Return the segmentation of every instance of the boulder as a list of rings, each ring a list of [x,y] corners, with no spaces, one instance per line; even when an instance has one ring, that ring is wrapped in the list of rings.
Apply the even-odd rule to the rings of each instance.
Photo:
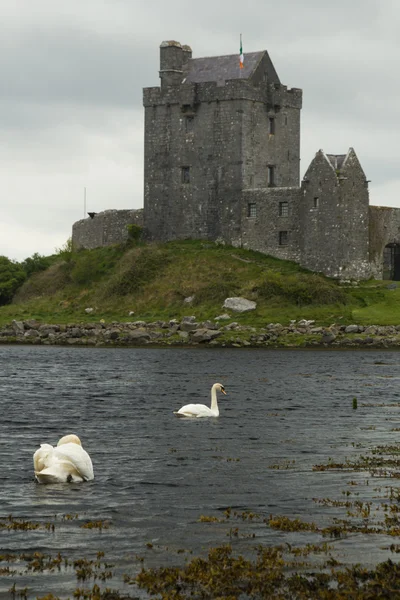
[[[223,307],[237,312],[245,312],[255,310],[257,305],[256,302],[248,300],[244,298],[240,297],[234,297],[230,298],[226,298],[224,302]]]
[[[23,335],[25,331],[24,323],[21,321],[13,320],[12,323],[11,327],[15,335]]]
[[[358,333],[360,330],[359,326],[354,324],[355,325],[348,325],[345,329],[345,333]]]
[[[205,342],[214,339],[219,336],[222,332],[216,330],[212,330],[201,328],[203,329],[198,329],[193,332],[190,337],[191,341],[196,342]]]
[[[127,337],[128,341],[134,342],[137,343],[146,343],[151,340],[150,339],[150,335],[146,330],[142,328],[138,328],[138,329],[130,331],[127,333]]]

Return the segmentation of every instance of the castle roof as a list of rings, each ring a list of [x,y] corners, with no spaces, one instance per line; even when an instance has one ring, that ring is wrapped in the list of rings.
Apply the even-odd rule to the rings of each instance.
[[[239,68],[239,54],[221,56],[189,59],[183,70],[184,81],[193,83],[212,82],[216,82],[221,85],[224,85],[225,81],[232,79],[249,79],[252,75],[259,64],[266,51],[253,52],[245,53],[244,58],[244,65],[242,69]]]
[[[327,157],[330,162],[335,170],[340,170],[342,167],[344,162],[347,155],[345,154],[336,155],[332,154],[326,154]]]

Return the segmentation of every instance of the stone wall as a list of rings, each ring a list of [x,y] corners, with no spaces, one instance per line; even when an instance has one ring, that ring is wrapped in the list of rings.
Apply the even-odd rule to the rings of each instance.
[[[88,249],[126,242],[128,239],[128,231],[127,226],[130,224],[136,224],[143,227],[143,209],[136,210],[109,210],[98,213],[90,213],[94,216],[73,223],[72,236],[72,244],[75,249],[84,248]]]
[[[400,208],[369,206],[369,255],[371,267],[371,274],[374,279],[382,279],[384,275],[383,272],[383,258],[385,246],[389,244],[396,244],[400,245]]]
[[[268,188],[248,190],[244,190],[243,194],[242,217],[242,247],[249,249],[256,250],[282,259],[300,262],[300,250],[301,234],[299,226],[299,205],[301,197],[300,188]],[[285,231],[286,235],[281,236]]]
[[[313,271],[321,272],[329,276],[345,279],[368,278],[370,271],[368,249],[368,189],[366,179],[354,151],[350,149],[340,169],[335,169],[322,150],[317,153],[306,173],[302,185],[302,195],[300,207],[300,224],[302,237],[301,250],[301,265]]]

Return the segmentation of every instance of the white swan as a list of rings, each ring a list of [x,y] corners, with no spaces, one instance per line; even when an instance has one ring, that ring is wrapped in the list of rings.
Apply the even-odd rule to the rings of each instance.
[[[47,483],[80,482],[94,479],[93,467],[91,459],[89,455],[82,447],[81,442],[78,436],[71,434],[62,437],[58,442],[57,447],[47,444],[41,444],[40,448],[33,455],[34,472],[36,480],[40,483]]]
[[[215,383],[211,389],[211,409],[205,405],[201,404],[189,404],[182,407],[177,411],[174,411],[174,414],[179,417],[192,417],[196,418],[203,417],[219,417],[219,410],[217,400],[217,391],[219,391],[226,395],[225,389],[223,385],[219,383]]]

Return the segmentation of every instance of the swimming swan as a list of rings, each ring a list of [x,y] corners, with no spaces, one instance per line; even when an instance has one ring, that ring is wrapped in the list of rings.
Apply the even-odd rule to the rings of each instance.
[[[36,480],[40,483],[47,484],[47,483],[80,482],[94,479],[93,467],[91,459],[87,452],[82,448],[81,442],[78,436],[72,434],[62,437],[58,442],[57,447],[54,447],[49,444],[41,444],[40,448],[34,453],[33,458],[34,471]]]
[[[178,411],[174,411],[174,414],[179,417],[192,417],[196,418],[203,417],[219,417],[219,411],[217,401],[217,391],[219,391],[226,395],[226,393],[223,385],[219,383],[215,383],[211,389],[211,408],[208,407],[202,404],[189,404],[182,407]]]

